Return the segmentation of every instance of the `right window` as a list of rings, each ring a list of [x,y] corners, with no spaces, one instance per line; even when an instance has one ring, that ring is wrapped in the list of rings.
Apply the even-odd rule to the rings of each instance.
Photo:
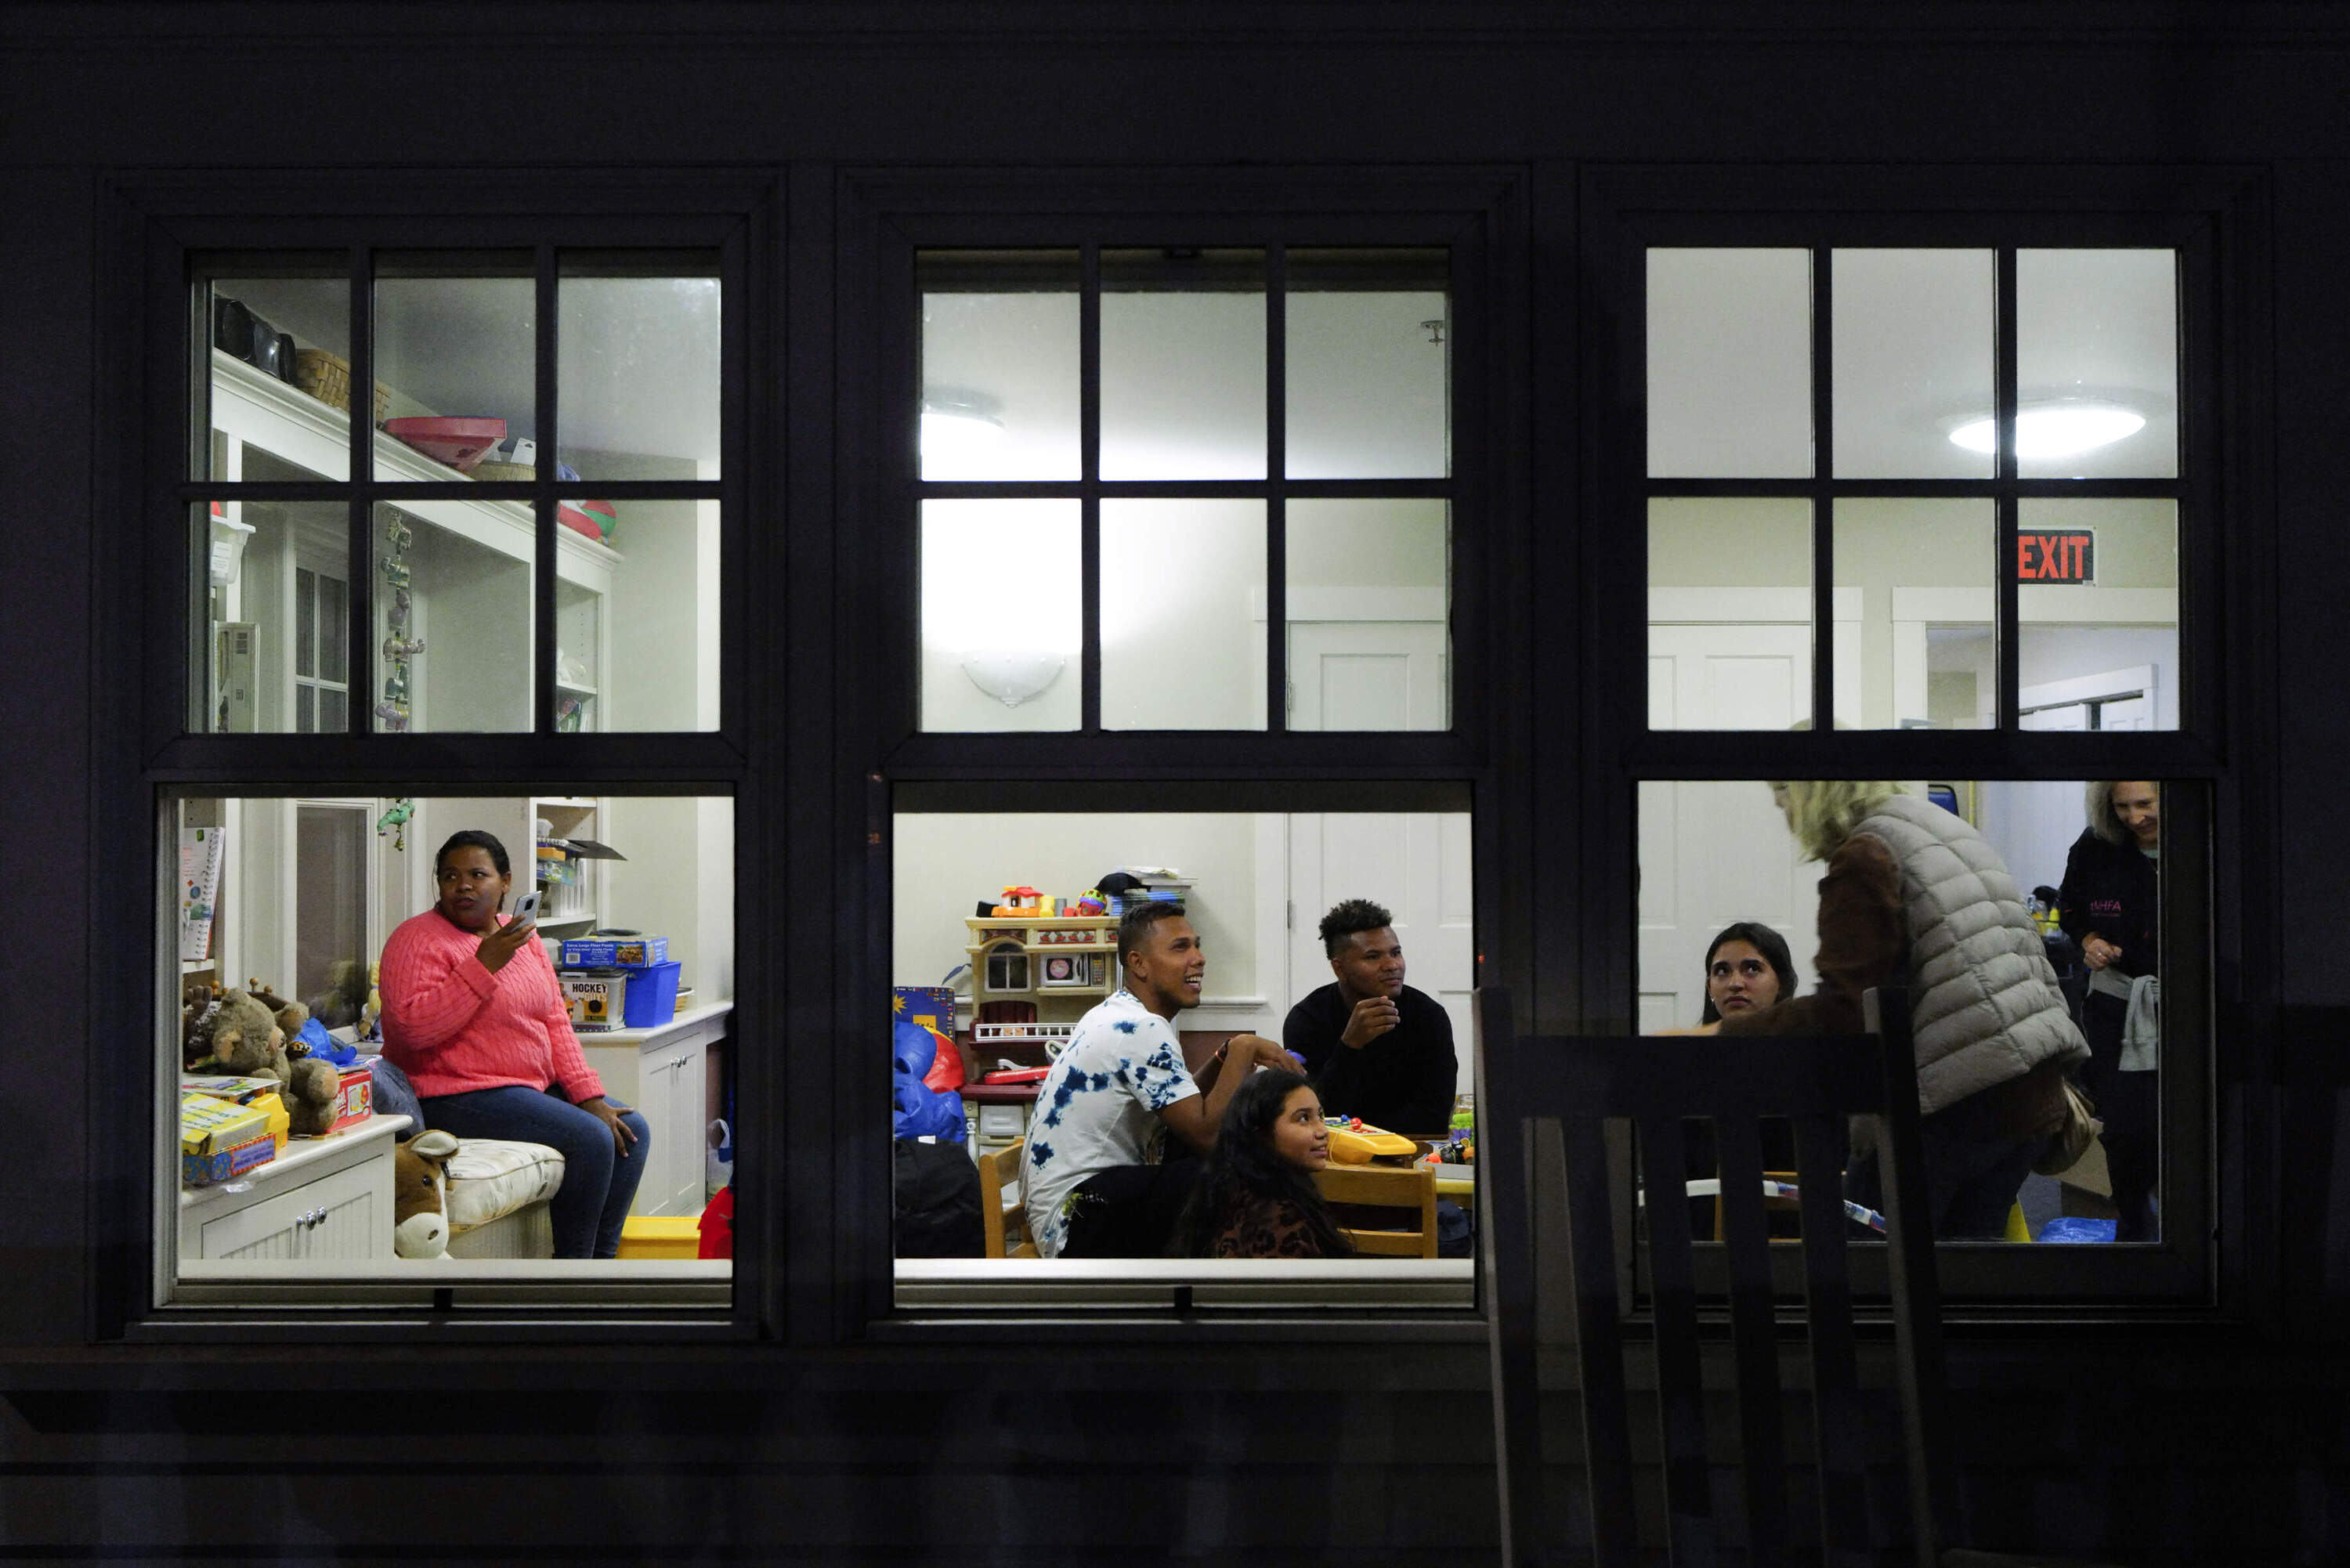
[[[1634,1008],[1644,1033],[1857,1031],[1866,989],[1901,986],[1913,1007],[1936,1237],[1956,1244],[1946,1281],[1955,1299],[2174,1298],[2198,1289],[2212,1237],[2214,993],[2230,933],[2216,911],[2232,794],[2213,746],[2224,725],[2211,526],[2219,512],[2211,255],[2187,227],[1911,218],[1872,224],[1756,217],[1654,220],[1619,256],[1644,305],[1625,325],[1644,422],[1619,513],[1645,546],[1648,650],[1645,723],[1624,703],[1636,802]],[[1693,1142],[1689,1220],[1708,1239],[1720,1176]],[[2080,1148],[2061,1142],[2066,1084],[2091,1097],[2104,1130]],[[1856,1142],[1846,1164],[1845,1198],[1873,1209],[1870,1155]],[[2058,1267],[2055,1242],[2101,1244],[2111,1263]],[[1981,1026],[1952,1034],[1969,985]],[[1963,865],[1967,897],[1936,866]]]

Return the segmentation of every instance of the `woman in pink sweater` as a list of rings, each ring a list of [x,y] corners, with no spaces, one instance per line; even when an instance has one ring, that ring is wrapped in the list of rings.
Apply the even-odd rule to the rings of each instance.
[[[498,914],[512,882],[507,851],[492,834],[471,829],[452,836],[436,856],[437,905],[397,928],[383,951],[380,983],[386,1055],[410,1076],[429,1126],[457,1136],[532,1142],[555,1147],[566,1159],[564,1180],[550,1207],[556,1258],[612,1258],[646,1163],[648,1124],[634,1110],[608,1102],[571,1028],[552,963],[536,940],[536,927]]]

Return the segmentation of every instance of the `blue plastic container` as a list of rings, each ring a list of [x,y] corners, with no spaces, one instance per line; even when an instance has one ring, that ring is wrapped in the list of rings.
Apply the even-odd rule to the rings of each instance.
[[[628,981],[623,998],[623,1023],[629,1028],[648,1028],[668,1022],[675,1015],[681,962],[672,961],[639,966],[625,966]]]

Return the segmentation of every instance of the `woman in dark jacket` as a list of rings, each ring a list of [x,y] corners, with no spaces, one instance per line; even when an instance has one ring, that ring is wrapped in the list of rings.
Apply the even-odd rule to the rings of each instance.
[[[2080,945],[2084,965],[2091,971],[2089,992],[2082,1003],[2082,1026],[2092,1054],[2083,1079],[2104,1123],[2103,1139],[2118,1220],[2116,1241],[2153,1241],[2158,1235],[2153,1206],[2158,1164],[2158,1079],[2148,1049],[2125,1054],[2125,1030],[2136,988],[2143,1009],[2149,1000],[2139,981],[2158,974],[2159,910],[2158,902],[2159,787],[2152,781],[2095,781],[2086,789],[2087,827],[2070,853],[2059,897],[2061,926]]]

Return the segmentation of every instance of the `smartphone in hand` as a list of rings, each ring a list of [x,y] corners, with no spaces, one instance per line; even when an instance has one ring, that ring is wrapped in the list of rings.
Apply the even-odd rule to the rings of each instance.
[[[509,912],[515,924],[534,924],[541,901],[542,892],[535,888],[530,891],[517,896]]]

